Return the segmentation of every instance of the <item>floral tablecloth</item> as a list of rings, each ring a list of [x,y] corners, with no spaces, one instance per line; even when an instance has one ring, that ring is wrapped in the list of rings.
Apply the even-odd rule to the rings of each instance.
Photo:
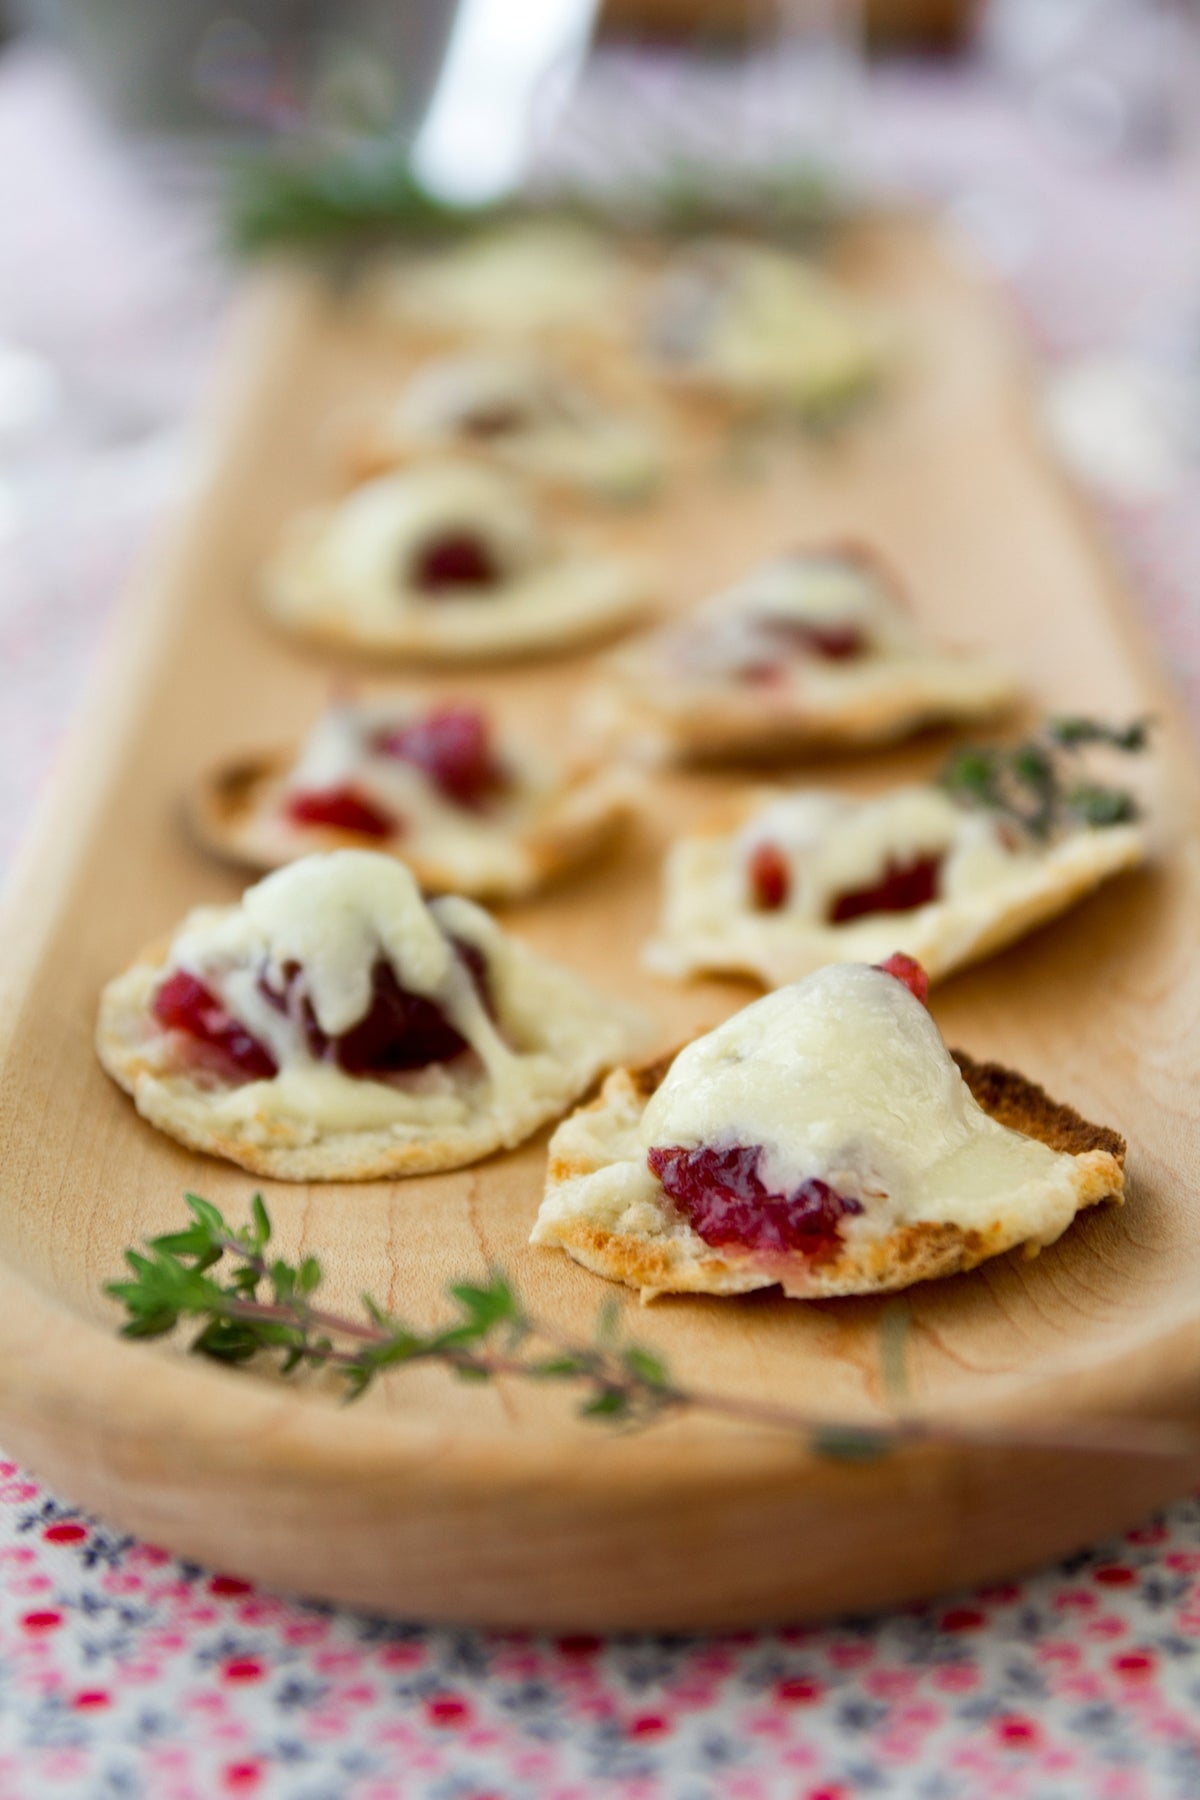
[[[227,1573],[196,1568],[80,1514],[12,1463],[0,1461],[0,1800],[207,1800],[220,1795],[288,1796],[288,1800],[592,1800],[846,1800],[859,1794],[940,1800],[969,1793],[1027,1800],[1189,1800],[1200,1793],[1200,1502],[1188,1500],[1126,1536],[1030,1578],[873,1619],[721,1638],[555,1638],[430,1630],[270,1595]],[[122,163],[54,63],[21,48],[0,62],[0,855],[11,850],[69,715],[113,597],[149,518],[187,472],[187,442],[178,429],[208,363],[224,280],[188,207],[167,205]],[[1036,337],[1051,358],[1111,345],[1180,274],[1181,196],[1159,169],[1123,171],[1100,182],[1044,165],[1002,108],[947,80],[899,74],[881,82],[875,118],[891,163],[936,187],[1003,265]],[[1115,539],[1145,593],[1153,623],[1200,717],[1200,544],[1194,482],[1183,478],[1155,503],[1108,507]]]

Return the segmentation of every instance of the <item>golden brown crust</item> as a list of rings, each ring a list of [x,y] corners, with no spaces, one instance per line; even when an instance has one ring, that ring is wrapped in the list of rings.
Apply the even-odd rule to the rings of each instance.
[[[1116,1130],[1087,1121],[1070,1106],[1052,1099],[1037,1083],[995,1062],[978,1063],[962,1050],[950,1052],[979,1106],[1000,1124],[1037,1139],[1060,1154],[1079,1155],[1098,1150],[1110,1155],[1124,1168],[1127,1145],[1124,1139]]]
[[[1014,1238],[1001,1222],[984,1232],[943,1221],[902,1224],[881,1240],[845,1245],[829,1259],[781,1258],[773,1269],[760,1256],[730,1251],[709,1252],[691,1242],[682,1254],[679,1240],[608,1230],[578,1215],[556,1218],[549,1231],[535,1230],[535,1241],[558,1244],[586,1268],[640,1289],[645,1300],[670,1291],[731,1295],[777,1285],[793,1296],[809,1299],[891,1291],[922,1281],[969,1271],[992,1255],[1017,1247],[1034,1256],[1040,1246]],[[1112,1129],[1091,1122],[1020,1073],[995,1063],[979,1063],[962,1051],[950,1051],[976,1101],[997,1122],[1080,1160],[1081,1178],[1076,1210],[1123,1198],[1124,1139]],[[602,1115],[616,1107],[640,1113],[676,1059],[674,1052],[647,1065],[615,1070],[600,1094],[573,1116]],[[564,1156],[552,1140],[547,1192],[567,1181],[592,1174],[602,1164],[585,1156]]]

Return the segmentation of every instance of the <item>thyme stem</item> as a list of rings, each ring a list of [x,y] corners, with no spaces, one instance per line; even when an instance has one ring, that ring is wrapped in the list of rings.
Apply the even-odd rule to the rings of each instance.
[[[1184,1460],[1200,1458],[1200,1430],[1167,1420],[1066,1418],[1017,1424],[927,1418],[903,1411],[872,1421],[837,1420],[800,1408],[716,1392],[675,1381],[658,1355],[619,1336],[614,1309],[604,1309],[592,1342],[578,1343],[529,1318],[504,1277],[494,1272],[486,1285],[455,1283],[447,1290],[456,1314],[446,1326],[423,1332],[390,1315],[364,1295],[365,1320],[314,1306],[310,1297],[321,1283],[320,1264],[311,1256],[296,1264],[264,1255],[272,1227],[260,1195],[254,1197],[249,1225],[234,1231],[211,1203],[189,1194],[192,1224],[125,1253],[132,1279],[108,1284],[105,1291],[126,1308],[125,1336],[164,1336],[186,1318],[202,1322],[189,1348],[221,1362],[240,1363],[262,1354],[279,1356],[282,1374],[303,1366],[334,1369],[345,1382],[347,1399],[358,1398],[387,1368],[419,1361],[439,1363],[463,1379],[549,1381],[571,1384],[583,1395],[580,1411],[587,1418],[644,1426],[669,1414],[700,1414],[787,1433],[811,1453],[843,1460],[869,1460],[903,1446],[928,1444],[1011,1450],[1048,1450]],[[224,1259],[232,1259],[232,1275],[224,1284],[211,1273]],[[895,1364],[903,1349],[894,1332],[887,1354]],[[271,1298],[257,1291],[266,1282]]]

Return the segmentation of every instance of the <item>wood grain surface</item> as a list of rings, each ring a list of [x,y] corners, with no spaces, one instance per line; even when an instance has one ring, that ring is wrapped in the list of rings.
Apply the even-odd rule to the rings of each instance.
[[[631,1437],[576,1422],[566,1396],[503,1381],[480,1391],[429,1368],[396,1375],[350,1410],[319,1380],[289,1384],[189,1361],[179,1346],[120,1343],[101,1282],[118,1274],[123,1247],[179,1221],[186,1187],[243,1216],[255,1183],[236,1170],[187,1153],[145,1125],[97,1066],[90,1043],[100,985],[195,902],[233,898],[238,881],[187,842],[178,800],[200,766],[303,730],[340,670],[276,636],[253,607],[254,572],[282,517],[338,483],[340,415],[386,392],[412,352],[365,327],[305,275],[283,270],[262,280],[243,311],[199,496],[129,603],[50,808],[21,866],[5,923],[0,1016],[0,1440],[64,1493],[157,1542],[277,1586],[428,1618],[559,1628],[724,1626],[876,1605],[1015,1570],[1123,1524],[1200,1479],[1200,1461],[1142,1462],[1113,1455],[923,1447],[858,1466],[813,1458],[782,1434],[689,1418]],[[1015,1066],[1130,1141],[1129,1204],[1087,1218],[1037,1261],[1006,1260],[911,1293],[910,1406],[923,1412],[1041,1421],[1066,1412],[1200,1417],[1200,1146],[1197,1122],[1200,992],[1192,952],[1200,896],[1193,755],[1177,705],[1090,525],[1039,444],[1023,357],[997,300],[930,230],[901,222],[866,231],[847,253],[852,276],[895,308],[906,363],[881,408],[836,443],[760,445],[755,469],[698,439],[661,505],[612,516],[612,536],[658,556],[669,603],[685,607],[765,553],[828,536],[864,535],[897,560],[921,618],[945,637],[1005,651],[1027,678],[1032,706],[1157,716],[1161,857],[1011,952],[935,991],[933,1009],[950,1043]],[[444,1283],[501,1263],[539,1316],[582,1333],[612,1289],[558,1255],[526,1246],[544,1167],[545,1138],[462,1173],[367,1187],[266,1186],[281,1247],[322,1256],[332,1299],[351,1306],[362,1289],[424,1321],[436,1317]],[[882,1406],[878,1302],[666,1300],[644,1310],[626,1296],[627,1323],[683,1380],[861,1419]],[[713,982],[680,989],[640,971],[666,838],[730,792],[729,778],[679,776],[657,786],[643,826],[622,853],[505,917],[516,932],[652,1012],[662,1048],[723,1016],[752,990]],[[574,657],[497,673],[416,679],[422,691],[473,694],[552,744],[567,733],[589,659]],[[820,769],[820,777],[859,791],[936,765],[944,738]]]

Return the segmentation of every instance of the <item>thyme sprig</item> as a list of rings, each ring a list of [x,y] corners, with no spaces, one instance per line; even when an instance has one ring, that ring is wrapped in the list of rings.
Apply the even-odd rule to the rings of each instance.
[[[578,1414],[588,1420],[630,1427],[646,1427],[674,1414],[702,1414],[791,1434],[812,1454],[847,1461],[869,1461],[905,1444],[938,1443],[1193,1459],[1200,1454],[1200,1433],[1166,1421],[1082,1419],[1009,1426],[897,1416],[871,1423],[835,1420],[795,1408],[716,1393],[675,1380],[659,1354],[622,1336],[618,1304],[603,1306],[590,1342],[572,1342],[531,1317],[502,1273],[494,1270],[484,1283],[455,1282],[445,1290],[452,1308],[447,1322],[424,1331],[362,1296],[363,1317],[349,1318],[315,1304],[323,1276],[320,1262],[310,1255],[297,1262],[267,1255],[273,1228],[261,1195],[253,1196],[248,1224],[233,1228],[215,1205],[194,1194],[186,1195],[191,1223],[124,1252],[131,1278],[106,1284],[104,1291],[126,1309],[122,1335],[140,1340],[166,1336],[184,1321],[200,1321],[188,1349],[220,1363],[240,1365],[259,1357],[273,1358],[283,1376],[304,1368],[329,1371],[342,1380],[346,1400],[359,1399],[384,1372],[422,1362],[438,1364],[462,1380],[485,1382],[500,1377],[571,1385],[580,1395]],[[882,1373],[888,1395],[902,1399],[906,1391],[904,1350],[909,1321],[907,1307],[892,1305],[883,1312]]]
[[[246,257],[283,248],[308,249],[349,242],[361,246],[389,238],[440,239],[506,215],[503,207],[459,208],[440,202],[415,178],[407,152],[387,139],[368,139],[345,147],[305,144],[235,157],[228,166],[224,197],[224,235],[232,250]]]
[[[1137,820],[1140,810],[1135,797],[1122,787],[1100,783],[1088,774],[1083,754],[1098,747],[1126,754],[1142,753],[1149,741],[1151,722],[1142,718],[1120,727],[1079,715],[1051,719],[1040,733],[1013,746],[968,746],[953,753],[942,770],[940,784],[960,803],[997,812],[1040,841],[1078,824],[1100,828]]]
[[[365,248],[388,242],[440,240],[483,226],[548,214],[575,218],[614,230],[657,231],[670,235],[721,229],[753,228],[784,239],[817,240],[849,214],[855,202],[812,162],[795,162],[718,181],[708,165],[678,155],[640,173],[636,183],[613,182],[604,186],[560,185],[552,191],[524,193],[475,208],[444,203],[420,183],[404,148],[386,137],[367,137],[346,145],[308,139],[233,159],[228,166],[223,209],[225,239],[232,250],[246,258],[282,249]]]

